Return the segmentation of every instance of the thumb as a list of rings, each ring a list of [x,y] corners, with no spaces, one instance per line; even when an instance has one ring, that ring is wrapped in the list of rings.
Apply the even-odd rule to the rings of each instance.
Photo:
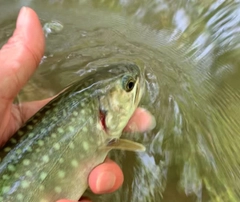
[[[35,70],[39,63],[42,57],[44,49],[44,36],[43,32],[42,27],[36,13],[30,8],[23,7],[20,12],[17,21],[15,30],[12,37],[8,40],[7,44],[4,45],[0,51],[1,74],[0,75],[0,99],[13,100],[19,91],[24,85],[28,80]]]
[[[37,15],[33,10],[29,8],[23,7],[20,12],[18,18],[15,30],[12,37],[8,41],[2,48],[0,51],[0,104],[0,144],[5,142],[12,133],[15,132],[21,123],[20,114],[13,110],[12,103],[17,94],[20,90],[25,84],[33,73],[38,65],[42,57],[44,50],[44,37],[43,30]]]

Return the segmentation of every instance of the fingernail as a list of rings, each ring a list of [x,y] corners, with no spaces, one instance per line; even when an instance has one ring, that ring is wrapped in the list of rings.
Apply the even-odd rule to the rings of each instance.
[[[26,24],[26,22],[28,19],[28,9],[26,7],[22,7],[19,13],[17,21],[17,27],[21,26],[25,24]]]
[[[81,197],[79,201],[77,202],[91,202],[91,200],[89,198],[85,197]]]
[[[148,119],[145,119],[141,126],[140,125],[140,130],[143,131],[149,131],[155,128],[156,126],[156,120],[154,116],[147,110],[144,108],[142,108],[140,113],[148,114]]]
[[[106,171],[102,173],[101,173],[96,182],[96,189],[98,193],[105,193],[111,191],[111,190],[114,186],[116,181],[116,177],[112,172]]]
[[[156,126],[156,120],[154,116],[150,114],[151,118],[151,124],[149,128],[149,130],[151,130],[155,128]]]
[[[74,201],[66,199],[62,199],[55,202],[76,202],[78,201]],[[81,200],[81,202],[82,202],[82,201]]]
[[[132,132],[135,132],[139,131],[139,128],[137,124],[133,122],[131,124],[127,125],[127,129]]]

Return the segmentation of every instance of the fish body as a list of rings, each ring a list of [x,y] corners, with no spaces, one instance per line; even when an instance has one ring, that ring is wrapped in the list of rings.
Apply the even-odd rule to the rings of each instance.
[[[78,200],[87,187],[87,181],[89,173],[94,167],[103,162],[110,150],[116,148],[133,150],[141,149],[141,145],[119,139],[125,126],[135,110],[141,98],[143,86],[143,81],[139,67],[133,64],[114,64],[109,66],[100,68],[79,82],[75,82],[40,110],[20,129],[16,133],[2,149],[0,153],[1,160],[0,167],[0,201],[9,202],[17,201],[32,202],[54,202],[59,199],[66,198],[74,200]]]

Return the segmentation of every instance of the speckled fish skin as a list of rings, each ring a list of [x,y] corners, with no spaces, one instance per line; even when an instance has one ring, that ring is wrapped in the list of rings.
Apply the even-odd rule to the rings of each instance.
[[[66,198],[74,200],[78,200],[87,187],[87,179],[90,172],[95,166],[103,162],[107,154],[110,150],[108,146],[114,138],[118,139],[121,135],[122,131],[135,110],[140,100],[144,84],[139,67],[134,64],[115,64],[105,67],[101,67],[78,83],[72,84],[62,93],[44,107],[31,118],[10,140],[2,149],[0,153],[1,160],[0,167],[0,201],[9,202],[54,202],[59,199]],[[131,91],[125,90],[133,85],[129,83],[134,81],[134,86]],[[102,121],[102,114],[106,114],[105,122]]]

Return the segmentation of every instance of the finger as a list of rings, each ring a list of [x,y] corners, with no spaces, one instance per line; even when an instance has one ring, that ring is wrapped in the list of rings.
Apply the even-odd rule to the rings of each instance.
[[[9,39],[6,45],[4,45],[0,51],[0,61],[1,65],[0,84],[0,99],[10,101],[12,101],[20,90],[28,80],[35,70],[39,63],[42,57],[44,49],[44,36],[42,28],[39,20],[36,13],[30,8],[23,7],[20,12],[18,18],[13,36]]]
[[[102,164],[93,169],[89,176],[88,182],[91,189],[94,193],[99,194],[104,193],[108,193],[112,192],[116,190],[122,185],[124,177],[123,178],[123,174],[120,168],[116,163],[109,159],[105,159],[107,160]]]
[[[125,131],[134,132],[144,132],[150,130],[151,130],[156,127],[156,122],[154,117],[150,112],[143,108],[139,108],[141,107],[137,108],[133,115],[129,121],[126,127],[125,126]]]
[[[87,198],[83,197],[78,201],[80,202],[90,202],[92,201]],[[59,202],[78,202],[76,201],[74,201],[65,199],[61,199],[61,200],[56,201]]]
[[[79,201],[80,202],[91,202],[91,200],[89,198],[85,197],[81,197]]]
[[[7,138],[15,131],[19,124],[20,123],[15,124],[16,119],[13,114],[14,108],[12,108],[12,102],[22,86],[25,84],[34,71],[38,65],[41,59],[43,53],[44,47],[44,36],[41,25],[36,14],[32,9],[28,8],[22,8],[19,14],[15,30],[12,37],[9,40],[6,45],[4,45],[0,51],[0,62],[1,66],[0,83],[0,111],[2,116],[0,118],[1,127],[0,132],[1,139],[0,144],[6,142]]]

